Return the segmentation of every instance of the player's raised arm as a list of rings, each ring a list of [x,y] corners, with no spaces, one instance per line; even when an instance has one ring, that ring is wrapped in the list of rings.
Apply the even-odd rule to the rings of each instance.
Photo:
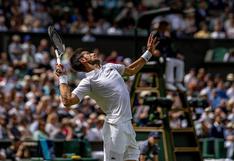
[[[148,38],[147,45],[147,50],[141,57],[125,68],[124,75],[129,75],[127,76],[135,75],[149,60],[154,54],[155,47],[156,47],[159,42],[158,37],[154,35],[153,36],[152,32]]]
[[[71,105],[78,104],[80,102],[79,98],[75,95],[71,93],[70,88],[68,85],[67,75],[66,74],[64,70],[62,65],[60,64],[58,65],[56,65],[56,75],[58,76],[59,80],[60,91],[61,95],[62,101],[65,107],[70,107]]]

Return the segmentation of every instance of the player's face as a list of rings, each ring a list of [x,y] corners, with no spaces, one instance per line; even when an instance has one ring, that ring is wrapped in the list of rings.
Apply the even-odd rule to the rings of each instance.
[[[96,53],[92,53],[86,52],[83,56],[87,61],[88,63],[94,65],[94,64],[98,64],[99,65],[100,63],[100,59],[98,58]]]
[[[156,144],[157,140],[158,139],[154,137],[150,137],[149,140],[150,144],[152,145]]]

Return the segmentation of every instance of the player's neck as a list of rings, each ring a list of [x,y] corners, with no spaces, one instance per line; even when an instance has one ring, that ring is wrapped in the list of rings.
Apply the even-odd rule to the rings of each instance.
[[[87,72],[89,72],[93,70],[100,69],[101,65],[99,64],[93,64],[95,65],[90,65],[86,68],[87,70]]]

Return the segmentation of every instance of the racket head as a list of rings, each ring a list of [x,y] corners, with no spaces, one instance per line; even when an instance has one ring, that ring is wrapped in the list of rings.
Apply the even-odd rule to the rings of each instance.
[[[52,44],[56,51],[57,50],[56,56],[57,55],[57,53],[60,58],[61,56],[65,51],[65,46],[63,42],[62,38],[59,34],[54,27],[55,26],[49,26],[48,29],[48,34],[52,43]]]

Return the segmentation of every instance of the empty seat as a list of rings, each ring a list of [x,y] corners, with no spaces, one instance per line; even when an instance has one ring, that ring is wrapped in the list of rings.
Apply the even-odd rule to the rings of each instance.
[[[228,49],[221,47],[217,48],[214,48],[213,51],[212,57],[212,61],[217,62],[223,62],[224,61],[224,57],[227,52],[228,54]]]

